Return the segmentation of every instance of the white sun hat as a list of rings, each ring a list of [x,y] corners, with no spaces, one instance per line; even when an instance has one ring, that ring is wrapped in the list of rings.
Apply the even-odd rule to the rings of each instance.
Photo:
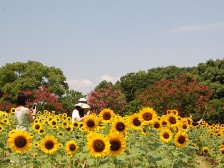
[[[80,106],[82,108],[90,108],[90,107],[87,103],[87,99],[85,98],[80,98],[77,104],[74,105],[76,106]]]

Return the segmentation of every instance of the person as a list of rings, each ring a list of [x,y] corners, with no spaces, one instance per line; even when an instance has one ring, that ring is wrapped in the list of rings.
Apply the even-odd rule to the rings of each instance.
[[[15,110],[15,116],[17,120],[17,124],[16,129],[19,130],[29,131],[29,124],[33,122],[35,118],[36,112],[36,108],[33,109],[33,108],[30,109],[26,107],[28,100],[27,95],[24,93],[20,93],[17,97],[17,106]]]
[[[91,113],[89,109],[90,109],[90,107],[87,103],[87,99],[85,98],[80,98],[77,104],[75,104],[75,108],[72,113],[72,122],[77,121],[81,121],[87,116]],[[85,115],[86,110],[87,112]]]

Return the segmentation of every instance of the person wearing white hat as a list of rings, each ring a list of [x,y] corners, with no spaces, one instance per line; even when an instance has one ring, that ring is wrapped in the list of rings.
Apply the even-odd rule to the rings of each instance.
[[[85,98],[80,98],[77,104],[75,104],[75,108],[72,113],[72,122],[76,121],[74,120],[78,121],[82,121],[85,117],[91,113],[89,110],[85,116],[85,112],[84,114],[85,110],[86,109],[90,109],[90,107],[87,103],[87,99]]]

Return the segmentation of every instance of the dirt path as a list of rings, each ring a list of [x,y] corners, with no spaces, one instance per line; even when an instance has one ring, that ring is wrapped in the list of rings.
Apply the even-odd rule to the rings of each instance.
[[[207,160],[202,156],[200,156],[196,155],[195,160],[196,163],[198,163],[196,166],[195,164],[196,168],[211,168],[211,167]]]

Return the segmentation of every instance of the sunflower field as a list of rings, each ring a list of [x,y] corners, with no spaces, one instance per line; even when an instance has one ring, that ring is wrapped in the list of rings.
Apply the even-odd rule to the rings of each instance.
[[[118,115],[112,110],[108,108],[104,109],[97,114],[93,114],[86,116],[82,122],[72,122],[70,117],[65,114],[57,114],[53,111],[38,111],[36,120],[30,126],[29,132],[19,130],[15,130],[16,124],[16,120],[14,114],[15,108],[11,108],[10,112],[0,111],[0,132],[1,136],[0,143],[0,167],[37,168],[73,168],[71,167],[101,168],[180,168],[199,167],[196,156],[203,156],[215,167],[224,167],[224,125],[220,124],[216,124],[210,125],[205,121],[195,126],[191,117],[184,118],[179,116],[177,110],[167,110],[167,114],[159,116],[153,108],[146,107],[131,115],[122,117]]]

